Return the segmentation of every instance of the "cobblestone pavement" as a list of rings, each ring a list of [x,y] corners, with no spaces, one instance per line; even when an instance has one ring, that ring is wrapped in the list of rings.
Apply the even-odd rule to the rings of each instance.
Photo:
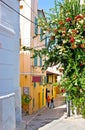
[[[64,114],[66,110],[66,107],[64,98],[62,96],[58,96],[54,101],[55,107],[50,109],[51,108],[45,107],[39,111],[34,114],[28,116],[24,116],[23,119],[25,122],[26,120],[26,125],[25,130],[38,130],[39,128],[44,126],[54,121],[55,120],[57,120],[61,118]],[[49,130],[51,130],[50,128]]]
[[[64,101],[62,96],[58,96],[55,100],[55,108],[51,109],[50,109],[47,107],[45,107],[35,113],[31,114],[33,115],[23,116],[23,121],[20,126],[20,124],[17,124],[17,129],[15,130],[85,130],[85,119],[82,118],[80,114],[80,116],[74,115],[75,116],[71,115],[70,117],[67,117],[66,106],[65,101]]]

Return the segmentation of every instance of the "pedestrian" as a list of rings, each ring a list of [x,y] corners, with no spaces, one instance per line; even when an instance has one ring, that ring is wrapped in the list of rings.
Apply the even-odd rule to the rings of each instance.
[[[50,97],[51,96],[47,96],[47,104],[49,108],[50,106],[50,100],[51,102]]]
[[[54,100],[52,96],[51,101],[51,108],[54,108]]]

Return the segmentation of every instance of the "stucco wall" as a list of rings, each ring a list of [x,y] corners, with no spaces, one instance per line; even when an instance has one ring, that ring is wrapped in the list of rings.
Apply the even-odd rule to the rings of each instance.
[[[16,126],[15,115],[15,95],[13,92],[12,94],[3,96],[0,96],[0,130],[16,130]]]
[[[2,0],[7,4],[5,4],[0,1],[0,96],[4,96],[8,94],[15,93],[15,104],[16,120],[21,120],[21,109],[20,96],[19,79],[19,46],[20,48],[19,41],[19,15],[14,11],[7,6],[8,5],[13,8],[19,12],[19,1],[15,0]],[[7,105],[6,107],[8,107]]]

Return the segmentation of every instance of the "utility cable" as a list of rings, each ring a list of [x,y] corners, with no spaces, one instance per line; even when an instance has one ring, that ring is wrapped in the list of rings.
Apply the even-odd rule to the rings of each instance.
[[[35,23],[20,13],[9,5],[2,0],[0,0],[2,3],[15,12],[20,15],[27,20],[36,25],[39,26],[39,25]],[[42,45],[40,46],[36,46],[39,47],[44,46]]]
[[[39,26],[39,25],[35,23],[31,20],[26,17],[20,13],[15,9],[13,8],[2,0],[0,0],[2,3],[15,12],[19,15],[21,16],[32,23],[38,26]]]

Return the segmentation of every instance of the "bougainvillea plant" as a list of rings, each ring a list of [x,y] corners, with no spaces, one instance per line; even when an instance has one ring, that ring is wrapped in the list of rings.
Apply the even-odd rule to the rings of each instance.
[[[76,106],[78,110],[81,114],[85,115],[85,5],[79,0],[65,0],[61,2],[63,3],[57,2],[55,1],[55,7],[52,9],[49,10],[53,13],[50,13],[46,14],[46,19],[40,18],[39,19],[39,26],[42,27],[43,31],[43,35],[47,34],[46,35],[46,36],[49,40],[47,48],[43,48],[42,50],[32,50],[34,51],[34,55],[45,55],[49,58],[45,60],[45,64],[44,65],[45,69],[49,66],[55,65],[59,63],[61,63],[61,64],[64,69],[62,78],[60,82],[61,87],[62,87],[69,93],[69,97],[71,100],[73,104],[73,106]],[[47,18],[47,23],[46,21]]]

